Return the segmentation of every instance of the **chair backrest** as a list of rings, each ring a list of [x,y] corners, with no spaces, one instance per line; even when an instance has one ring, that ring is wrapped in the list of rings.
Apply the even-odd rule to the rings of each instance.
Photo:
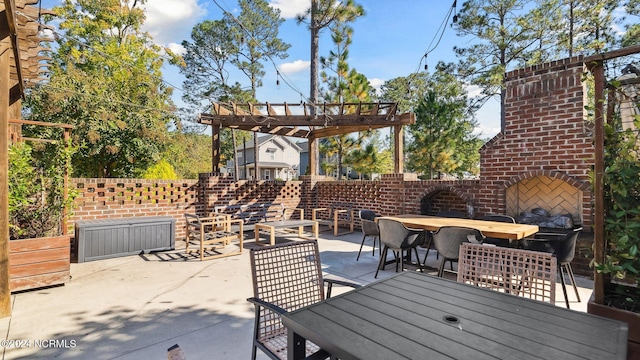
[[[491,221],[509,223],[516,223],[516,220],[512,217],[507,215],[495,214],[489,214],[481,217],[480,220]]]
[[[377,220],[380,231],[380,240],[382,244],[392,249],[403,249],[410,248],[413,246],[421,245],[424,241],[424,232],[420,230],[415,230],[409,229],[400,222],[395,220],[381,218]]]
[[[363,209],[359,211],[359,215],[360,219],[368,220],[372,221],[375,220],[376,216],[377,216],[375,212],[373,210],[369,210]]]
[[[452,210],[442,210],[444,211],[440,211],[435,215],[439,217],[456,218],[468,218],[468,214],[460,211]]]
[[[549,253],[479,244],[464,243],[460,246],[458,264],[457,281],[540,301],[555,303],[555,296],[557,265],[556,258]]]
[[[567,234],[557,241],[554,241],[550,243],[554,250],[554,254],[556,257],[559,264],[563,264],[570,263],[573,259],[575,255],[575,250],[578,236],[582,229],[583,228],[577,228],[572,231],[567,233]]]
[[[331,210],[329,216],[332,220],[333,219],[335,210],[345,210],[347,211],[343,211],[338,214],[338,218],[341,220],[347,221],[351,221],[352,219],[353,206],[351,204],[343,203],[335,203],[331,205]]]
[[[371,210],[359,210],[359,216],[361,223],[362,234],[375,236],[379,235],[379,229],[378,225],[374,220],[376,216],[375,212]]]
[[[313,304],[324,299],[324,291],[320,259],[317,241],[299,241],[255,248],[250,250],[250,257],[254,292],[253,296],[274,304],[288,311],[293,311],[308,305]],[[278,315],[268,310],[261,312],[259,321],[261,334],[284,328]]]
[[[485,237],[480,230],[472,228],[455,226],[443,226],[432,235],[434,246],[440,255],[441,255],[448,259],[457,259],[458,257],[460,245],[469,242],[482,243]]]

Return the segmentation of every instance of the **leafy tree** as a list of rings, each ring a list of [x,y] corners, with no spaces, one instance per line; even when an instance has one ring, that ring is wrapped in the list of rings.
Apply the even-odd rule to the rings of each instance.
[[[195,132],[182,132],[176,131],[171,134],[171,140],[169,145],[163,154],[163,158],[171,165],[176,173],[177,178],[182,179],[197,179],[200,173],[207,173],[211,171],[211,136]]]
[[[615,19],[614,12],[620,5],[620,0],[568,0],[564,1],[554,0],[550,3],[560,3],[563,12],[565,21],[560,22],[561,26],[559,33],[559,48],[570,56],[579,55],[590,55],[595,53],[602,52],[614,44],[615,34],[612,26],[617,20]]]
[[[89,0],[67,0],[53,10],[62,20],[59,26],[66,34],[57,39],[57,47],[52,56],[49,82],[31,91],[26,103],[34,120],[74,124],[72,135],[73,144],[79,149],[72,159],[76,176],[99,177],[133,177],[138,175],[151,164],[158,161],[167,137],[169,122],[175,119],[172,115],[171,89],[162,82],[160,70],[164,61],[160,54],[162,49],[152,44],[148,35],[140,30],[145,17],[143,10],[136,6],[145,1]]]
[[[228,17],[221,20],[212,21],[208,20],[198,24],[193,29],[191,35],[191,41],[183,41],[182,45],[187,49],[183,57],[184,61],[181,67],[181,71],[185,76],[184,86],[186,91],[183,99],[192,106],[194,111],[201,112],[209,107],[211,101],[244,103],[255,101],[250,91],[245,90],[237,80],[233,85],[229,84],[231,60],[237,56],[239,49],[232,39],[234,35],[232,29],[234,23],[232,18]],[[233,174],[238,174],[238,164],[234,150],[238,142],[251,137],[247,132],[224,128],[221,132],[221,162],[225,159],[234,159],[235,170]]]
[[[393,172],[393,153],[388,144],[380,140],[379,133],[375,133],[363,147],[354,150],[347,154],[345,161],[352,166],[353,170],[361,175],[366,174],[371,178],[371,175],[375,173],[380,174]]]
[[[413,73],[405,77],[399,77],[386,81],[381,87],[381,93],[379,97],[380,101],[387,102],[397,102],[399,112],[410,112],[414,111],[418,104],[432,84],[430,81],[430,75],[427,71]]]
[[[271,8],[265,0],[242,0],[238,2],[242,11],[236,19],[232,14],[225,13],[223,19],[214,21],[204,21],[192,29],[191,42],[184,40],[183,45],[186,50],[182,72],[186,75],[185,88],[190,94],[185,96],[185,100],[202,108],[209,105],[204,100],[223,102],[255,102],[257,88],[262,86],[262,79],[265,73],[263,63],[275,57],[286,58],[289,46],[278,37],[278,29],[284,20],[280,18],[279,11]],[[235,149],[238,143],[248,139],[252,136],[246,132],[224,129],[221,133],[221,160],[234,158],[236,177],[238,173],[238,162],[235,158]],[[250,87],[244,87],[237,81],[230,86],[230,74],[233,69],[238,70],[248,78]],[[255,164],[256,175],[258,173],[258,164]],[[231,70],[228,65],[232,65]]]
[[[466,0],[458,14],[458,20],[455,27],[459,36],[471,36],[479,40],[468,47],[454,47],[454,51],[460,60],[459,73],[473,84],[480,86],[486,99],[496,95],[500,95],[501,105],[501,127],[504,128],[504,101],[505,95],[504,74],[510,66],[524,64],[529,56],[527,49],[537,40],[532,36],[537,33],[530,23],[524,19],[523,11],[530,1],[524,0],[494,0],[490,1],[474,0]]]
[[[170,180],[179,179],[171,164],[167,160],[163,159],[146,169],[144,173],[142,174],[142,178],[147,179],[155,179]]]
[[[335,51],[331,51],[329,57],[320,59],[324,68],[332,71],[332,75],[325,71],[321,73],[322,81],[327,85],[327,90],[324,95],[325,101],[336,102],[371,102],[371,88],[368,79],[354,69],[350,69],[347,60],[349,46],[352,42],[353,29],[343,23],[339,23],[332,26],[332,39],[336,47]],[[364,132],[355,137],[351,134],[342,134],[328,138],[325,144],[325,150],[335,154],[337,161],[338,176],[341,177],[343,173],[343,164],[345,156],[350,152],[359,148],[368,134]],[[354,111],[356,109],[346,109],[345,112]]]
[[[64,214],[72,209],[74,199],[78,192],[69,189],[66,198],[64,192],[64,180],[65,172],[71,172],[71,157],[76,149],[71,146],[69,142],[62,141],[55,143],[30,145],[26,143],[20,143],[12,144],[9,150],[8,178],[9,200],[9,231],[11,239],[33,238],[60,235],[62,230],[61,223]]]
[[[549,61],[564,55],[562,54],[563,50],[558,44],[558,34],[561,34],[565,26],[563,19],[562,4],[563,0],[536,0],[537,5],[524,15],[523,21],[531,26],[532,36],[534,40],[527,55],[527,63],[533,65]]]
[[[629,0],[627,3],[625,8],[628,14],[632,16],[636,21],[633,21],[629,24],[625,25],[626,31],[621,42],[622,47],[636,45],[640,44],[640,24],[637,20],[638,16],[640,16],[640,0]]]
[[[365,14],[364,8],[352,0],[336,2],[332,0],[311,0],[311,6],[304,13],[297,16],[298,23],[307,23],[309,27],[311,39],[310,80],[310,102],[314,104],[318,103],[320,89],[318,84],[320,59],[319,54],[319,47],[320,31],[333,25],[346,24],[354,21],[359,17]],[[315,141],[315,147],[309,149],[310,154],[316,158],[319,151],[319,142]],[[316,169],[311,169],[310,173],[317,173]],[[316,160],[316,164],[320,163]]]
[[[273,61],[274,56],[283,60],[288,56],[287,51],[291,45],[284,42],[278,37],[279,27],[285,21],[280,16],[280,11],[269,6],[268,2],[264,0],[239,0],[240,14],[235,20],[228,12],[225,16],[232,32],[232,40],[238,51],[230,61],[250,80],[250,96],[255,99],[257,88],[262,86],[262,79],[265,75],[263,61]],[[259,179],[258,146],[258,137],[254,132],[254,168],[256,179]]]
[[[406,147],[408,155],[407,164],[408,169],[424,174],[429,178],[439,177],[442,173],[453,174],[460,174],[466,171],[476,172],[479,165],[479,156],[478,151],[481,144],[472,133],[476,124],[472,116],[474,108],[469,105],[463,83],[459,81],[441,64],[438,70],[428,78],[428,89],[415,110],[416,116],[416,123],[408,127],[410,139]]]
[[[182,98],[188,103],[196,106],[198,110],[203,110],[210,105],[210,100],[225,101],[237,101],[244,97],[250,97],[249,93],[245,95],[239,83],[229,84],[230,76],[229,67],[230,59],[236,56],[238,49],[232,38],[232,34],[229,20],[207,20],[194,26],[191,33],[191,41],[184,40],[181,45],[186,49],[180,69],[185,77],[184,85],[185,93]]]

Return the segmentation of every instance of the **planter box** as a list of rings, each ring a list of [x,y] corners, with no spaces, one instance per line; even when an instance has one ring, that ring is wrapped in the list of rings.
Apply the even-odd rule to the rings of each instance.
[[[587,313],[605,317],[616,320],[627,322],[629,327],[627,349],[627,360],[640,360],[640,313],[632,312],[604,305],[594,303],[592,294],[587,305]]]
[[[9,240],[9,260],[10,264],[9,273],[10,281],[9,285],[10,291],[17,291],[26,290],[48,286],[63,284],[70,280],[70,235],[63,236],[13,240]]]

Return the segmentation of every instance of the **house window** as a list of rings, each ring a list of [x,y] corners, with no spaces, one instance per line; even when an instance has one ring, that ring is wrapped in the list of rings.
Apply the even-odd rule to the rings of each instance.
[[[264,172],[265,180],[270,180],[270,171],[269,169],[265,169]]]
[[[275,154],[277,150],[276,148],[267,148],[266,151],[269,156],[270,160],[275,160]]]

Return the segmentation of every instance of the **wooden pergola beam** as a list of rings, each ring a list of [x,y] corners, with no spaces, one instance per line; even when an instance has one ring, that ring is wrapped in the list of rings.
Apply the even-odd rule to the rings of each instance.
[[[401,133],[402,125],[415,124],[415,115],[410,113],[396,114],[398,108],[396,103],[383,103],[379,102],[371,103],[324,103],[320,105],[303,103],[297,104],[289,104],[285,102],[280,104],[266,103],[262,104],[216,103],[212,104],[212,113],[201,113],[197,122],[212,126],[214,136],[212,140],[212,146],[218,149],[212,149],[212,167],[214,174],[218,171],[220,158],[219,143],[219,129],[223,127],[234,129],[277,135],[304,138],[308,139],[310,146],[310,164],[313,165],[312,143],[321,138],[388,127],[394,127],[395,131]],[[402,158],[402,144],[397,143],[402,139],[396,139],[394,169],[399,172],[403,171]],[[315,169],[315,165],[310,168]]]

